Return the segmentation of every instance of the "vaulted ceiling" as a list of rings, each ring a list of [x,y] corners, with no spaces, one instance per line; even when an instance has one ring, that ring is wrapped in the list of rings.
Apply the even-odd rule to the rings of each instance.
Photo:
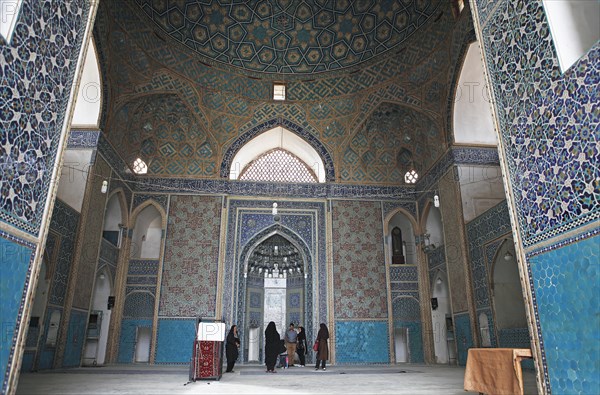
[[[224,157],[246,133],[271,120],[285,120],[319,141],[333,159],[336,182],[370,184],[400,184],[404,165],[413,161],[423,173],[444,153],[449,141],[450,102],[466,44],[473,39],[470,14],[455,19],[448,3],[432,0],[342,1],[316,0],[295,1],[289,0],[250,1],[232,0],[113,0],[100,3],[94,34],[99,53],[105,88],[102,128],[110,142],[127,162],[140,155],[148,164],[151,176],[217,178]],[[271,95],[272,81],[286,82],[288,96],[285,102],[272,101]]]

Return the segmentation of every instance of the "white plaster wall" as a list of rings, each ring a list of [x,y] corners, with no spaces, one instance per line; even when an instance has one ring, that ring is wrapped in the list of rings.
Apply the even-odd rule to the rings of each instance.
[[[111,312],[107,307],[108,303],[108,298],[112,292],[112,288],[110,280],[110,274],[107,270],[103,270],[97,275],[95,284],[92,305],[92,310],[97,310],[102,312],[102,319],[100,331],[100,335],[97,346],[96,357],[97,364],[100,365],[104,364],[108,336],[109,324],[110,324]]]
[[[101,84],[100,75],[95,45],[93,39],[86,55],[78,93],[76,97],[75,108],[72,123],[72,127],[93,127],[97,129],[100,115],[102,98],[101,95]]]
[[[415,236],[412,224],[408,218],[401,213],[396,213],[391,219],[389,223],[388,232],[386,238],[389,263],[391,263],[391,253],[392,245],[391,232],[394,227],[399,227],[402,233],[402,239],[406,242],[405,257],[405,264],[417,264],[416,255]]]
[[[436,360],[436,363],[445,364],[449,363],[447,336],[446,315],[451,313],[450,306],[449,292],[447,283],[447,279],[444,273],[440,272],[434,277],[433,285],[431,284],[433,298],[437,298],[438,304],[438,308],[435,310],[432,309],[432,320],[434,340],[434,348]],[[438,284],[438,278],[442,282]]]
[[[39,325],[42,326],[45,311],[49,288],[50,286],[50,281],[45,278],[47,274],[47,263],[43,262],[41,266],[40,271],[38,282],[36,288],[35,296],[33,306],[31,312],[31,317],[40,317]]]
[[[107,204],[104,220],[104,231],[119,231],[119,226],[118,226],[121,221],[121,209],[119,200],[117,194],[114,194],[110,199]]]
[[[494,129],[489,96],[485,81],[482,60],[478,41],[470,45],[463,64],[456,91],[454,105],[454,141],[459,144],[471,144],[498,145]]]
[[[57,197],[80,213],[81,211],[87,180],[88,172],[90,169],[93,150],[89,149],[72,149],[74,150],[66,150],[58,188]]]
[[[133,233],[132,241],[131,256],[132,258],[155,259],[159,258],[162,232],[162,219],[160,213],[152,206],[148,206],[138,215]]]
[[[460,188],[462,200],[463,212],[465,222],[468,222],[480,215],[506,198],[500,168],[496,166],[458,166]]]
[[[273,321],[276,325],[277,330],[282,338],[287,327],[286,324],[286,279],[265,278],[264,283],[264,325],[263,332],[270,321]]]
[[[255,137],[244,145],[237,153],[232,162],[232,166],[230,170],[230,179],[238,179],[239,175],[246,165],[264,153],[276,148],[282,148],[292,153],[308,165],[316,174],[319,182],[325,182],[325,172],[323,163],[317,151],[309,144],[300,137],[293,133],[281,127],[277,127]]]
[[[438,247],[444,244],[443,239],[443,228],[441,214],[439,208],[431,206],[429,210],[428,216],[426,222],[426,232],[430,234],[430,243]]]
[[[496,316],[496,324],[499,329],[514,328],[523,328],[527,327],[524,298],[519,278],[519,273],[512,239],[502,245],[498,253],[494,263],[493,274],[493,291],[494,305]],[[503,258],[508,250],[513,256],[507,260]]]
[[[543,2],[554,44],[562,71],[566,71],[600,39],[600,2],[596,0],[544,0]]]

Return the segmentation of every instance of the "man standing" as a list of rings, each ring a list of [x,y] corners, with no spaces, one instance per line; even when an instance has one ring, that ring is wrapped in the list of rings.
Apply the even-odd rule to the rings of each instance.
[[[294,358],[296,351],[297,336],[297,332],[295,331],[294,324],[290,323],[288,330],[286,332],[284,337],[286,344],[288,359],[288,366],[290,367],[294,366]]]

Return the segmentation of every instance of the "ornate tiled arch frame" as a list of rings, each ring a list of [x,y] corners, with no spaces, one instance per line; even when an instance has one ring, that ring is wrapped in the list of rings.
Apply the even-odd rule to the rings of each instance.
[[[325,177],[327,182],[331,182],[335,181],[335,175],[333,159],[330,153],[317,137],[301,126],[289,120],[281,118],[273,118],[250,129],[245,132],[233,142],[225,152],[221,163],[220,174],[220,178],[228,178],[234,157],[245,144],[260,134],[276,127],[280,126],[294,133],[300,137],[313,147],[317,152],[322,160],[325,168]]]
[[[238,327],[245,328],[246,317],[245,310],[246,290],[245,281],[243,276],[245,264],[252,250],[266,239],[273,235],[277,234],[285,238],[289,241],[301,252],[305,263],[304,268],[306,276],[304,288],[305,292],[306,309],[305,314],[305,326],[307,333],[307,338],[312,338],[313,326],[313,299],[314,295],[313,288],[313,263],[314,259],[313,254],[303,239],[292,230],[279,224],[274,224],[260,231],[250,238],[241,250],[236,263],[238,276],[237,283],[237,312],[236,312]],[[244,331],[241,331],[240,336],[241,343],[244,344]],[[240,360],[244,360],[243,350]],[[244,346],[239,349],[244,350]]]

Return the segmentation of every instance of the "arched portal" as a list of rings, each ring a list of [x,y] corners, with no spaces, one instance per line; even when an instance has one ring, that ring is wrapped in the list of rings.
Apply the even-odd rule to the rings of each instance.
[[[305,327],[308,339],[312,338],[313,328],[313,293],[312,266],[313,258],[307,245],[299,236],[289,229],[278,224],[264,230],[256,235],[245,245],[239,257],[239,277],[237,283],[237,311],[235,315],[240,332],[241,347],[240,360],[244,362],[264,362],[264,330],[269,321],[274,321],[282,338],[285,330],[290,322]]]

